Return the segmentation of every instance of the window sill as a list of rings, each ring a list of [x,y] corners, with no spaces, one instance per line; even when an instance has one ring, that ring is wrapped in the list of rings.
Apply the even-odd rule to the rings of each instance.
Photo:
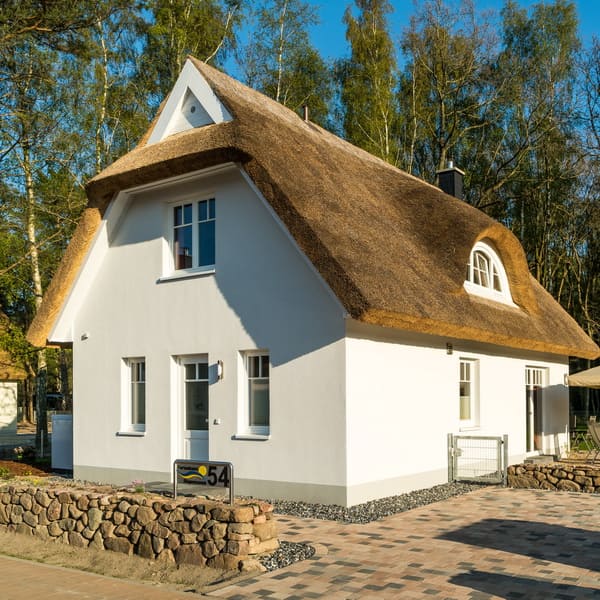
[[[232,436],[232,440],[241,440],[264,441],[268,441],[270,438],[270,434],[265,434],[267,435],[262,434],[244,433],[239,433],[241,434],[236,434]]]
[[[117,437],[145,437],[146,432],[144,431],[119,431],[115,433]]]
[[[478,425],[467,425],[463,426],[459,426],[459,431],[462,432],[473,432],[478,431],[482,428]]]
[[[206,276],[214,274],[216,270],[214,266],[204,267],[200,268],[177,271],[169,275],[164,276],[159,278],[156,283],[158,284],[176,280],[186,279]]]

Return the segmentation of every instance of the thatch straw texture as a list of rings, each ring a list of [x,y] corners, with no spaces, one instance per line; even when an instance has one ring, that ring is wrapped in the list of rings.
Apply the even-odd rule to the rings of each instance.
[[[303,250],[354,319],[383,326],[490,343],[508,347],[593,358],[600,350],[572,319],[530,275],[522,247],[511,232],[475,208],[349,144],[266,97],[201,62],[190,59],[233,116],[233,121],[181,132],[158,143],[139,146],[88,182],[89,205],[103,213],[113,196],[121,190],[229,161],[241,164]],[[473,243],[484,238],[493,244],[506,267],[516,308],[469,295],[463,288],[467,263]],[[44,307],[29,333],[32,343],[44,344],[90,242],[89,224],[79,227],[52,286],[44,301]]]

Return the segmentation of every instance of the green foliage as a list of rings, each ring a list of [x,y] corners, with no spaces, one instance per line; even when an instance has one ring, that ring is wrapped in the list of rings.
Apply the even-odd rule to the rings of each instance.
[[[156,108],[170,90],[181,70],[187,56],[192,55],[201,60],[220,66],[227,55],[235,46],[235,30],[241,17],[241,0],[146,0],[146,9],[150,14],[149,24],[144,29],[145,47],[140,59],[137,76],[138,84],[152,107]]]
[[[351,48],[351,58],[339,62],[337,66],[338,79],[341,87],[341,99],[344,115],[343,119],[345,136],[348,140],[391,163],[395,164],[398,160],[397,137],[399,118],[396,96],[397,79],[395,53],[387,25],[387,16],[392,8],[387,0],[355,0],[358,16],[354,16],[351,8],[347,8],[344,18],[347,28],[346,36]]]
[[[315,8],[300,0],[268,0],[257,13],[256,33],[251,43],[244,47],[238,60],[245,76],[246,83],[295,111],[299,111],[303,106],[307,106],[311,120],[323,126],[329,123],[330,103],[333,95],[332,82],[330,70],[317,51],[309,42],[308,27],[318,22]]]

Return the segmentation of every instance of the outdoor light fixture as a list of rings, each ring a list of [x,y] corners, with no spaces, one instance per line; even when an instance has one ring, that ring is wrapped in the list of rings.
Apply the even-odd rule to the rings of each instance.
[[[83,341],[88,339],[89,337],[89,333],[87,332],[83,332],[80,337],[81,340]]]
[[[218,359],[217,364],[217,380],[222,380],[224,375],[224,368],[223,361]]]
[[[453,353],[453,346],[451,343],[447,343],[446,346],[446,351],[448,355],[452,355]]]

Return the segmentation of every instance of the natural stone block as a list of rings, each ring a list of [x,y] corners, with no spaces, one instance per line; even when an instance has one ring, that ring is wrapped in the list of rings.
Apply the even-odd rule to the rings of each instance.
[[[252,523],[242,522],[244,523],[232,523],[228,524],[227,529],[227,535],[236,534],[252,534],[254,529]]]
[[[190,527],[192,531],[197,532],[201,530],[204,525],[207,521],[207,518],[205,514],[196,514],[190,522]]]
[[[240,557],[226,553],[220,553],[220,554],[211,558],[207,560],[207,565],[213,568],[219,569],[234,570],[238,570],[240,565],[241,561]]]
[[[115,528],[114,533],[115,536],[120,537],[129,537],[130,533],[131,533],[129,528],[126,525],[122,524]]]
[[[38,519],[36,515],[35,515],[30,511],[26,511],[23,515],[23,519],[24,523],[25,523],[31,527],[36,527],[38,524]]]
[[[141,556],[145,558],[154,558],[155,554],[152,543],[152,539],[150,535],[146,533],[142,533],[139,540],[137,549],[137,553]]]
[[[75,547],[87,547],[89,544],[89,540],[85,539],[80,533],[73,531],[68,533],[69,544]]]
[[[60,526],[63,531],[67,531],[69,532],[74,531],[76,525],[76,521],[73,519],[69,518],[65,518],[58,521],[59,526]]]
[[[565,491],[580,491],[581,489],[578,483],[574,481],[567,479],[563,479],[558,482],[556,486],[558,490]]]
[[[278,539],[274,538],[275,539],[270,539],[260,542],[249,542],[248,553],[249,554],[253,555],[273,552],[279,548],[279,543]]]
[[[202,543],[202,549],[204,556],[208,559],[219,554],[219,550],[216,545],[213,541],[207,541]]]
[[[206,564],[206,560],[199,545],[197,544],[186,544],[178,547],[174,553],[176,564],[189,564],[198,566],[202,566]]]
[[[61,505],[56,499],[52,499],[46,510],[47,517],[49,521],[54,521],[58,520],[61,516]]]
[[[116,511],[113,514],[112,518],[112,522],[116,525],[118,526],[124,523],[125,520],[125,516],[122,512]]]
[[[244,556],[248,554],[249,546],[249,541],[245,540],[241,541],[228,540],[226,546],[226,552],[235,555],[244,555]]]
[[[277,526],[275,521],[271,520],[266,522],[262,524],[257,524],[253,526],[253,534],[257,537],[262,541],[273,538],[277,537]]]
[[[145,506],[137,507],[135,518],[140,525],[144,526],[153,521],[159,516],[156,513],[150,506]]]
[[[33,499],[31,495],[28,493],[23,493],[19,498],[19,502],[24,509],[26,511],[30,511],[32,507],[33,503]]]
[[[99,527],[102,520],[102,512],[97,508],[90,508],[87,512],[87,522],[88,520],[87,526],[90,530],[95,531]]]
[[[141,530],[134,530],[130,532],[129,538],[130,542],[135,545],[137,544],[141,536],[142,532]],[[150,534],[145,534],[148,535]]]
[[[146,531],[149,533],[158,537],[166,539],[169,535],[170,532],[168,528],[160,524],[156,521],[150,521],[146,526]]]
[[[22,523],[24,511],[23,507],[17,504],[13,504],[10,513],[10,522],[15,525]]]
[[[174,550],[179,547],[180,543],[180,536],[175,533],[171,533],[167,536],[166,540],[166,544],[169,549]]]
[[[239,568],[240,572],[245,573],[251,573],[255,572],[258,573],[262,573],[267,571],[266,567],[260,563],[257,559],[248,558],[240,561]]]
[[[156,555],[160,554],[164,548],[165,543],[164,539],[153,535],[151,537],[153,550]]]
[[[109,521],[104,521],[100,524],[99,528],[99,532],[100,531],[103,538],[108,538],[113,537],[115,527],[113,523]]]
[[[51,521],[47,527],[48,532],[50,536],[55,537],[62,535],[63,531],[57,521]]]
[[[104,544],[105,548],[112,551],[119,552],[129,555],[133,554],[133,546],[126,537],[112,537],[104,539]]]
[[[166,548],[159,553],[157,557],[157,561],[167,563],[175,563],[175,558],[172,551],[170,549]]]
[[[237,522],[252,522],[255,516],[253,506],[245,506],[233,509],[232,516],[232,521]]]

